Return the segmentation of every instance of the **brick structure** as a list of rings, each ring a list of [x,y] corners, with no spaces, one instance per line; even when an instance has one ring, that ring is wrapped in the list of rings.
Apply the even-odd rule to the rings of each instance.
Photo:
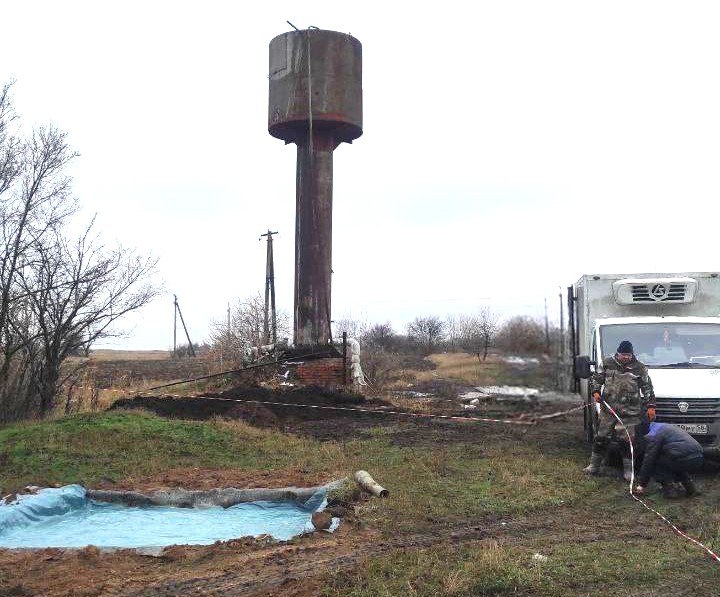
[[[351,377],[349,369],[346,376],[343,375],[343,357],[337,358],[325,358],[305,361],[293,366],[295,370],[295,378],[301,385],[318,386],[325,388],[339,388],[351,385]]]

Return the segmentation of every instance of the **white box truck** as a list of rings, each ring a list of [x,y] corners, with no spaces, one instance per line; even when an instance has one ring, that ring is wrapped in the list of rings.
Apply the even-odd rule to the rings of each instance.
[[[631,340],[636,357],[648,366],[656,397],[657,421],[675,424],[686,430],[702,443],[714,443],[720,439],[720,277],[718,273],[637,274],[584,275],[568,291],[570,346],[574,359],[575,388],[588,405],[591,401],[588,379],[593,368],[601,367],[603,358],[614,354],[621,340]],[[597,423],[594,409],[586,407],[584,424],[588,439],[592,440]]]

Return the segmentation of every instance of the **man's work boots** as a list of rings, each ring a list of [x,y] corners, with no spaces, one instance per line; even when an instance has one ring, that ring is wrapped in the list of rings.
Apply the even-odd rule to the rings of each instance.
[[[684,493],[678,486],[673,483],[667,482],[661,482],[661,488],[662,496],[666,499],[676,499],[682,497]]]
[[[702,449],[704,459],[706,460],[720,463],[720,446],[704,446]]]
[[[603,456],[600,452],[592,451],[589,465],[583,469],[583,472],[589,475],[597,475],[601,472],[601,468],[603,459]]]
[[[629,458],[622,457],[623,471],[623,477],[625,481],[629,483],[632,479],[632,460]]]
[[[688,497],[691,497],[699,494],[699,490],[698,490],[697,486],[692,478],[688,476],[688,477],[682,480],[681,484],[685,490]]]

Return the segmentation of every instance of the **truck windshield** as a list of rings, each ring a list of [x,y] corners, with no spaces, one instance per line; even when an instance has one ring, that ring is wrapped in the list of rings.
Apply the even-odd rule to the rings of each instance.
[[[637,359],[650,367],[679,368],[720,368],[720,324],[690,323],[638,323],[634,324],[613,324],[600,326],[602,352],[604,356],[614,355],[621,340],[628,340],[632,342]]]

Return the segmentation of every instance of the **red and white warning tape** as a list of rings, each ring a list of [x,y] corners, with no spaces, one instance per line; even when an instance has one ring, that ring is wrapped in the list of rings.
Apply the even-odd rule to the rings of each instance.
[[[418,413],[380,409],[370,409],[307,404],[293,403],[289,403],[243,399],[236,399],[206,396],[201,396],[202,400],[212,400],[254,404],[327,410],[353,412],[402,416],[422,418],[433,418],[459,421],[500,423],[527,426],[531,426],[535,424],[534,420],[508,420],[478,417],[468,417],[422,413]]]
[[[620,424],[625,432],[627,436],[630,448],[631,456],[631,478],[629,487],[629,491],[632,498],[657,516],[669,526],[676,533],[704,550],[716,561],[720,563],[720,557],[712,550],[701,542],[682,531],[662,514],[653,508],[645,501],[639,497],[634,492],[634,481],[635,477],[634,462],[634,452],[632,439],[627,428],[614,409],[607,404],[607,402],[603,401],[604,405]]]

